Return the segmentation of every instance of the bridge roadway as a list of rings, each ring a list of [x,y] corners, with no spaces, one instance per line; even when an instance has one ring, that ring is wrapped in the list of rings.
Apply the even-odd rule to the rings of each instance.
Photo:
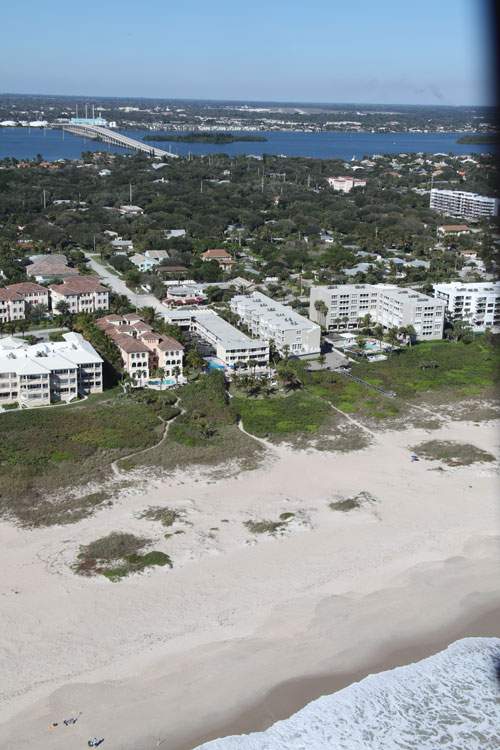
[[[141,141],[134,139],[105,127],[88,124],[77,124],[69,123],[62,125],[63,130],[79,136],[85,137],[137,151],[143,152],[153,157],[158,158],[168,157],[173,158],[178,158],[178,156],[167,151],[149,145]]]

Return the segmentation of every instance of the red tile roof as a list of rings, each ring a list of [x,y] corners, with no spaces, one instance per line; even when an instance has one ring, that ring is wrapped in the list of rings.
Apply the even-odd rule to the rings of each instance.
[[[32,282],[20,282],[8,286],[7,288],[16,292],[22,295],[26,294],[39,293],[44,293],[48,294],[48,289],[39,284]]]
[[[93,292],[107,292],[108,290],[96,279],[88,277],[79,276],[73,278],[65,279],[61,285],[53,285],[49,288],[55,292],[64,296]]]
[[[209,249],[202,253],[201,257],[205,259],[228,259],[232,260],[230,254],[224,249]]]

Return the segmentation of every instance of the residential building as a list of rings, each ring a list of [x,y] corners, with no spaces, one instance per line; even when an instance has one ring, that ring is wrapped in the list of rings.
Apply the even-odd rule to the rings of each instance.
[[[429,340],[442,338],[444,322],[444,304],[440,301],[411,289],[383,284],[354,284],[348,285],[315,286],[311,288],[309,317],[331,331],[358,329],[364,316],[370,315],[371,321],[386,328],[413,326],[418,339]]]
[[[164,234],[166,239],[181,238],[186,236],[186,230],[184,229],[171,229],[169,230],[165,230]]]
[[[154,259],[161,263],[169,258],[169,253],[165,250],[146,250],[144,254],[147,258]]]
[[[249,295],[237,295],[233,297],[230,303],[231,310],[239,317],[241,322],[250,330],[252,334],[268,342],[273,341],[280,354],[284,355],[287,351],[292,356],[298,357],[319,354],[321,349],[321,329],[319,325],[295,312],[292,308],[274,300],[258,291],[254,291]]]
[[[109,290],[105,287],[95,278],[79,276],[69,279],[65,279],[61,285],[52,285],[50,289],[52,305],[52,311],[58,314],[58,306],[60,302],[66,302],[69,306],[70,313],[78,313],[82,312],[91,313],[101,310],[107,310],[109,307]]]
[[[133,205],[127,204],[129,205],[123,205],[119,207],[119,212],[123,215],[132,217],[141,215],[145,212],[141,207]]]
[[[367,186],[366,180],[360,179],[350,176],[340,176],[338,177],[331,177],[327,178],[328,184],[336,191],[348,193],[354,188]]]
[[[232,258],[230,254],[224,249],[209,249],[201,254],[201,257],[204,262],[214,260],[218,263],[221,268],[226,269],[230,268],[235,262]]]
[[[200,337],[210,348],[223,365],[232,368],[241,364],[257,368],[267,368],[269,363],[269,343],[263,340],[251,338],[219,316],[213,310],[205,309],[173,309],[163,314],[166,320]]]
[[[151,270],[160,264],[160,260],[150,257],[148,257],[144,254],[136,253],[130,257],[130,261],[134,264],[139,271],[143,272],[147,272]]]
[[[47,254],[45,255],[37,255],[29,257],[31,262],[26,268],[26,273],[28,277],[35,278],[36,282],[43,283],[48,282],[59,278],[63,279],[72,276],[79,276],[78,270],[69,266],[66,257],[61,254]]]
[[[498,215],[498,207],[499,201],[497,198],[484,196],[474,193],[462,191],[444,190],[432,188],[430,194],[430,208],[446,215],[469,220],[477,220]]]
[[[102,392],[102,359],[91,345],[80,334],[72,332],[63,334],[63,342],[44,342],[29,346],[25,341],[11,337],[0,338],[0,406],[16,402],[23,406],[42,406],[57,402],[68,402],[75,398],[93,393]]]
[[[437,300],[443,300],[448,314],[452,321],[462,320],[468,323],[474,331],[482,332],[488,328],[493,329],[500,329],[500,282],[479,282],[465,283],[455,282],[434,284],[434,294]]]
[[[35,305],[44,304],[48,309],[49,299],[49,293],[46,288],[38,284],[31,282],[20,282],[0,289],[0,323],[9,322],[24,319],[26,316],[26,305]]]
[[[22,295],[6,287],[4,288],[0,288],[0,323],[13,322],[25,319],[25,301]]]
[[[125,253],[133,251],[133,244],[132,240],[128,240],[118,237],[112,240],[110,244],[114,249],[116,253],[120,252]]]
[[[458,224],[454,225],[442,225],[438,226],[437,230],[437,234],[444,236],[446,235],[459,236],[465,235],[470,233],[470,228],[465,224]]]
[[[183,380],[183,356],[184,348],[182,344],[171,337],[157,333],[137,315],[109,315],[99,319],[96,323],[114,342],[119,348],[125,370],[131,376],[134,387],[142,387],[147,385],[151,375],[155,369],[161,368],[164,372],[163,377],[171,379],[176,382]]]

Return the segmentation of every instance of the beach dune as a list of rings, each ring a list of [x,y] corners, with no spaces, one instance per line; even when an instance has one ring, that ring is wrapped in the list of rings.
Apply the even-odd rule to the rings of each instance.
[[[6,564],[2,585],[3,675],[0,745],[15,750],[28,747],[43,750],[84,746],[90,736],[104,736],[105,746],[127,750],[162,748],[188,750],[216,737],[261,730],[313,700],[373,673],[422,658],[465,636],[500,636],[500,583],[498,572],[497,464],[484,464],[441,470],[433,461],[410,462],[408,449],[429,435],[422,430],[381,433],[369,448],[346,455],[281,449],[259,469],[214,480],[195,473],[179,474],[129,494],[113,507],[73,526],[25,531],[3,523],[0,530]],[[137,519],[137,509],[168,502],[185,510],[192,525],[175,542],[173,570],[157,570],[116,583],[75,577],[69,566],[79,545],[117,528],[136,533],[145,522]],[[498,455],[496,424],[454,424],[432,432],[433,439],[461,439]],[[276,518],[287,509],[296,517],[282,537],[251,536],[242,522],[249,518]],[[330,509],[330,501],[368,491],[372,501],[348,514]],[[63,718],[79,714],[76,725],[60,726]],[[222,528],[220,534],[206,535],[207,528]]]

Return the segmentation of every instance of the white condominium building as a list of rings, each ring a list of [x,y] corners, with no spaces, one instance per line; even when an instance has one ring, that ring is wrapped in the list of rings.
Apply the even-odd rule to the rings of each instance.
[[[328,184],[336,191],[348,193],[354,188],[359,187],[366,187],[366,180],[357,178],[350,176],[340,176],[338,177],[331,177],[327,178]]]
[[[72,332],[63,335],[64,342],[48,342],[29,345],[24,341],[13,337],[0,338],[0,406],[17,402],[22,406],[42,406],[61,401],[67,402],[79,396],[102,392],[102,359],[91,345],[80,334]]]
[[[458,218],[462,218],[472,220],[485,218],[498,215],[498,208],[499,200],[496,198],[484,196],[474,193],[462,191],[444,190],[432,188],[430,192],[430,208],[443,214]]]
[[[232,368],[236,365],[242,363],[254,367],[267,367],[269,363],[269,345],[267,341],[251,338],[233,326],[210,309],[194,309],[190,310],[182,309],[173,309],[164,313],[165,319],[170,322],[197,335],[210,345],[218,359],[227,366]]]
[[[362,319],[369,314],[372,322],[380,324],[386,328],[413,326],[418,339],[430,340],[442,338],[444,322],[444,304],[438,300],[410,289],[381,284],[374,285],[367,284],[347,285],[316,286],[311,288],[309,317],[331,331],[356,329],[362,326]]]
[[[296,312],[288,306],[274,300],[259,292],[254,292],[249,295],[237,295],[233,297],[230,303],[231,310],[239,317],[241,321],[253,334],[268,342],[273,341],[277,349],[282,356],[288,347],[289,355],[298,357],[319,354],[321,347],[321,330],[320,326]]]
[[[490,328],[500,328],[500,282],[463,283],[458,282],[434,284],[434,294],[437,299],[443,300],[451,320],[462,320],[470,324],[473,330],[480,332]]]

